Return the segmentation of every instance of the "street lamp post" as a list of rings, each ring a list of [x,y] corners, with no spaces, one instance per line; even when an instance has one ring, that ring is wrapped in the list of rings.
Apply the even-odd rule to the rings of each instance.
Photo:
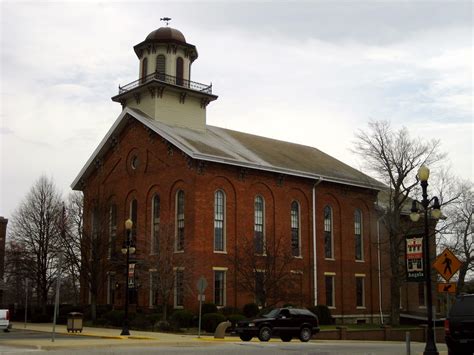
[[[133,225],[132,220],[128,219],[125,222],[126,235],[126,239],[121,249],[122,253],[126,255],[126,271],[125,294],[125,299],[124,318],[122,331],[120,335],[130,335],[128,324],[128,320],[129,286],[129,264],[130,254],[133,254],[135,251],[135,247],[132,243],[131,238],[131,232]]]
[[[418,172],[418,177],[421,182],[422,194],[423,199],[420,202],[423,207],[424,219],[424,264],[427,293],[427,307],[428,325],[425,349],[423,353],[425,355],[439,355],[434,339],[433,316],[432,287],[430,250],[429,233],[428,216],[428,212],[431,208],[431,216],[436,219],[439,219],[441,215],[439,200],[436,196],[428,200],[427,190],[429,174],[429,169],[425,166],[421,166]],[[417,202],[414,199],[412,206],[410,217],[413,222],[417,222],[419,220],[420,216],[417,206]],[[429,205],[433,202],[432,206]]]

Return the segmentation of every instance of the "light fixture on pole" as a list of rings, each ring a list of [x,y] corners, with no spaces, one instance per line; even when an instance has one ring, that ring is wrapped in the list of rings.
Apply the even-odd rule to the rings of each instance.
[[[131,238],[131,234],[133,223],[131,219],[127,219],[125,222],[126,238],[124,243],[121,249],[122,253],[126,255],[126,271],[125,294],[125,298],[124,319],[123,324],[122,331],[120,335],[130,335],[128,324],[128,313],[129,291],[129,265],[130,254],[135,253],[135,247],[132,243]]]
[[[427,291],[427,311],[428,323],[425,349],[423,353],[425,355],[439,355],[434,339],[433,316],[432,287],[431,270],[430,247],[428,217],[428,211],[431,210],[431,217],[438,220],[441,216],[439,200],[436,196],[429,199],[427,193],[428,180],[430,171],[424,164],[418,171],[418,178],[421,183],[423,199],[419,202],[413,200],[411,209],[410,218],[413,222],[417,222],[420,218],[418,206],[419,203],[423,207],[424,219],[424,254],[423,252],[426,285]],[[433,202],[431,206],[429,204]]]

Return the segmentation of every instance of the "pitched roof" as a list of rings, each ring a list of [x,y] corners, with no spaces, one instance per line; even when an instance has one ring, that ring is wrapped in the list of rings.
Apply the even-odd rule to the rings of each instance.
[[[104,153],[110,146],[110,137],[123,129],[125,118],[129,116],[136,119],[174,145],[192,158],[201,160],[221,163],[313,179],[321,179],[342,184],[359,186],[379,190],[385,186],[381,183],[344,163],[315,148],[226,129],[208,125],[206,130],[200,131],[182,127],[167,125],[151,118],[138,109],[125,108],[71,185],[72,189],[78,189],[80,180],[88,176],[92,170],[94,161]]]

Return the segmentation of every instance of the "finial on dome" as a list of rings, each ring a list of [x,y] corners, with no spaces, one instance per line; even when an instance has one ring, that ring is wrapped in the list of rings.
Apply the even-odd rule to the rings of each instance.
[[[172,19],[168,17],[164,17],[159,19],[161,20],[159,21],[164,21],[167,27],[169,25],[169,21],[173,20]]]

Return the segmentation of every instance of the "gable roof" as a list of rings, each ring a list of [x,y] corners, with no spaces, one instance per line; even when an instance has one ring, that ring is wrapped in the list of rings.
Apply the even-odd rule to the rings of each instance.
[[[95,161],[111,147],[111,137],[119,133],[125,126],[125,122],[128,117],[134,118],[194,159],[220,163],[312,179],[322,179],[327,181],[379,190],[383,188],[383,184],[342,162],[315,148],[298,144],[263,137],[208,125],[205,130],[200,131],[182,127],[167,125],[151,118],[139,110],[128,107],[124,109],[71,185],[74,190],[80,189],[79,183],[92,172]]]

